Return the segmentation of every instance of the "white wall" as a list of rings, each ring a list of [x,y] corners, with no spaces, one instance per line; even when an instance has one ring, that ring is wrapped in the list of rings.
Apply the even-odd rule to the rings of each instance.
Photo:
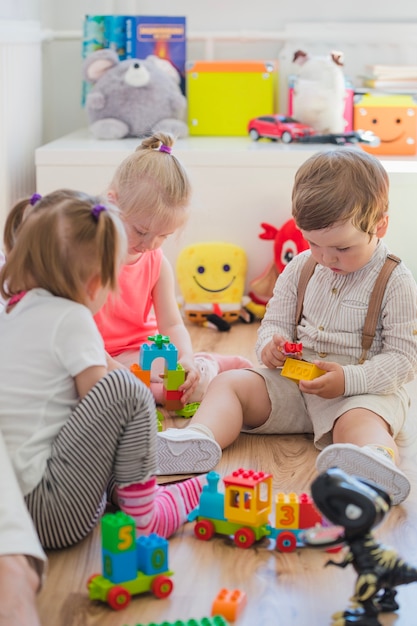
[[[49,141],[87,124],[85,113],[81,106],[81,42],[79,36],[84,15],[88,13],[120,13],[174,15],[186,15],[189,31],[281,31],[287,22],[311,22],[314,30],[314,22],[333,21],[348,22],[361,21],[366,23],[379,22],[417,22],[417,5],[414,0],[398,0],[394,2],[381,2],[377,0],[338,2],[331,0],[299,0],[295,2],[280,2],[276,0],[259,0],[255,3],[241,0],[127,0],[72,0],[68,2],[53,0],[38,0],[40,4],[41,19],[44,28],[59,31],[64,38],[44,42],[44,141]],[[274,42],[236,44],[228,43],[217,44],[215,50],[216,58],[277,58],[282,44]],[[204,58],[203,44],[196,42],[188,46],[188,59]],[[13,0],[1,0],[9,4]],[[32,0],[26,0],[28,6]]]

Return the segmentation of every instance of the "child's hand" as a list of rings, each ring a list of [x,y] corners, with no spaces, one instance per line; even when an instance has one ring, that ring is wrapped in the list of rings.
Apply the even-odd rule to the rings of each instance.
[[[342,366],[337,363],[321,361],[314,361],[313,363],[321,369],[326,371],[326,373],[312,380],[299,382],[299,387],[300,391],[318,396],[323,398],[330,399],[342,396],[345,388],[344,373]]]
[[[265,366],[271,369],[282,367],[287,357],[287,356],[284,352],[284,345],[287,340],[283,337],[279,335],[274,335],[271,341],[264,347],[262,351],[261,356],[262,361]]]
[[[181,364],[184,368],[186,372],[186,377],[185,381],[179,388],[179,390],[184,392],[181,398],[181,401],[184,406],[189,403],[190,399],[196,388],[200,380],[200,373],[198,369],[195,365],[194,360],[187,361],[183,360]]]

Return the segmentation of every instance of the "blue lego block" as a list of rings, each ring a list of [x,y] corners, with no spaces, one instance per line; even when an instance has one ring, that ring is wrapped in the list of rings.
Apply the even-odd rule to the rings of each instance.
[[[113,553],[110,551],[103,548],[102,553],[102,566],[103,576],[115,584],[116,584],[137,578],[136,555],[135,551]]]
[[[144,344],[141,348],[139,355],[139,365],[144,370],[150,370],[154,360],[161,357],[165,359],[167,369],[175,371],[177,367],[178,351],[176,347],[171,343],[167,344],[162,344],[160,347],[155,344]]]
[[[151,535],[138,537],[136,541],[137,547],[137,569],[148,575],[156,574],[167,571],[169,569],[168,562],[168,540],[153,533]]]

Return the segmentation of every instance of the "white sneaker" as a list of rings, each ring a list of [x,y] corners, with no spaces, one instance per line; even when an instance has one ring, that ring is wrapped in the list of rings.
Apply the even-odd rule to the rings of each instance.
[[[406,476],[400,471],[393,461],[389,460],[379,453],[366,446],[360,447],[353,444],[345,443],[347,444],[332,444],[323,449],[316,459],[316,467],[319,472],[323,472],[332,467],[338,467],[349,474],[364,478],[374,482],[389,494],[394,505],[401,503],[408,496],[410,489],[410,483]]]
[[[157,433],[158,445],[158,474],[165,475],[199,473],[204,473],[213,470],[221,458],[222,454],[221,448],[217,442],[206,435],[195,430],[187,428],[180,429],[172,428]]]

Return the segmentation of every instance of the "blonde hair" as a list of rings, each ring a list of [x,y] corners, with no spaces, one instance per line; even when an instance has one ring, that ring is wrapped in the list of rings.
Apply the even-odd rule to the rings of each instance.
[[[180,162],[170,150],[174,144],[174,139],[172,135],[161,132],[156,132],[150,137],[143,140],[133,153],[123,160],[115,172],[109,188],[115,193],[117,203],[124,218],[145,215],[159,221],[170,221],[174,218],[180,226],[188,216],[187,210],[191,194],[191,185],[186,171]],[[168,150],[160,150],[161,146],[168,148]]]
[[[356,148],[344,147],[337,149],[329,149],[315,154],[304,162],[297,171],[292,194],[292,215],[299,228],[308,231],[328,228],[340,221],[350,221],[357,229],[369,234],[374,233],[375,226],[388,211],[389,197],[389,179],[386,171],[378,159]]]
[[[102,287],[108,286],[114,291],[117,287],[118,272],[126,254],[127,245],[124,227],[118,215],[118,209],[110,204],[105,205],[102,199],[79,192],[63,189],[51,193],[38,200],[34,206],[30,206],[30,200],[21,201],[12,210],[15,219],[20,220],[20,225],[13,233],[13,246],[9,247],[6,262],[0,273],[0,290],[3,297],[7,299],[20,292],[38,287],[46,289],[55,295],[85,304],[86,298],[86,282],[95,275],[99,275]]]

